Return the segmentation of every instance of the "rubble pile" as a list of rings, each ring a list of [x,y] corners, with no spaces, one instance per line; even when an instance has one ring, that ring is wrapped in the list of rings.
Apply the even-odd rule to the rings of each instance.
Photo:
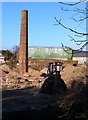
[[[24,88],[31,87],[29,88],[34,87],[40,87],[41,86],[41,82],[42,82],[44,78],[42,77],[39,78],[38,72],[39,74],[39,72],[35,70],[31,69],[30,70],[30,75],[29,73],[25,73],[23,76],[23,78],[20,77],[18,71],[19,70],[15,68],[12,70],[10,69],[8,65],[2,65],[0,68],[0,89],[15,89]],[[36,74],[33,74],[34,73]]]
[[[34,68],[30,67],[29,68],[28,73],[26,73],[22,76],[24,77],[22,79],[19,75],[18,68],[9,69],[11,68],[8,65],[4,64],[5,65],[1,65],[0,68],[0,89],[17,89],[31,87],[29,88],[33,87],[37,87],[40,88],[43,84],[45,80],[46,78],[47,80],[47,68],[45,67],[42,69],[38,70]],[[61,71],[61,77],[64,81],[67,86],[68,87],[72,87],[70,86],[74,84],[72,83],[80,82],[78,83],[83,82],[85,85],[88,78],[88,76],[85,75],[85,74],[81,72],[84,67],[85,66],[77,66],[75,70],[75,72],[73,72],[72,66],[71,64],[67,64],[66,66],[65,64],[65,68]]]

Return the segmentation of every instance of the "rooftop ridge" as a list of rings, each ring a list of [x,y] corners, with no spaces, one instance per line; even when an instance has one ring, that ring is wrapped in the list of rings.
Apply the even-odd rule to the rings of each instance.
[[[37,47],[44,48],[63,48],[60,46],[55,47],[57,46],[27,46],[30,47],[34,47],[39,48]]]

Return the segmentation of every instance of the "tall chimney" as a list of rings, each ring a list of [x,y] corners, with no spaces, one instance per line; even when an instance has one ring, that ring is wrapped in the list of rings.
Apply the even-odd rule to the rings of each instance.
[[[22,10],[21,21],[21,25],[20,38],[20,42],[19,55],[19,73],[21,77],[22,77],[25,72],[28,72],[28,10]]]

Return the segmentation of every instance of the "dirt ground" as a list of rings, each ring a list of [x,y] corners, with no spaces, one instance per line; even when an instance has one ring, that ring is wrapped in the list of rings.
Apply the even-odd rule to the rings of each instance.
[[[43,83],[45,79],[46,78],[42,77],[41,76],[42,73],[46,73],[47,75],[47,71],[48,63],[51,62],[57,61],[58,63],[58,60],[52,59],[29,59],[29,64],[28,75],[25,76],[28,78],[21,79],[19,75],[18,68],[19,67],[14,68],[11,70],[8,65],[4,65],[6,64],[0,66],[0,84],[1,82],[0,88],[5,89],[12,88],[17,89],[17,88],[34,87],[41,87],[41,86]],[[85,76],[87,76],[86,65],[77,65],[74,70],[73,72],[73,63],[72,61],[68,62],[70,61],[62,61],[63,63],[64,68],[61,72],[61,77],[64,81],[68,87],[70,87],[72,82],[75,80],[84,82],[86,85],[86,82],[88,78]]]
[[[27,108],[31,106],[33,106],[31,111],[25,111],[25,108],[23,111],[19,112],[13,112],[13,114],[9,114],[7,111],[7,113],[2,116],[7,117],[8,118],[4,120],[8,120],[9,117],[11,120],[16,118],[13,118],[13,116],[16,116],[17,120],[21,118],[22,118],[22,120],[26,119],[41,120],[44,118],[45,119],[51,120],[56,118],[60,120],[88,120],[88,81],[88,70],[87,66],[83,65],[77,65],[73,72],[73,62],[71,61],[63,61],[63,64],[64,68],[61,72],[61,77],[69,89],[62,94],[55,94],[55,96],[44,94],[39,93],[39,91],[46,78],[42,77],[41,74],[43,73],[47,73],[47,71],[48,63],[51,62],[57,61],[59,60],[35,59],[33,59],[29,60],[29,66],[28,73],[25,73],[24,79],[19,76],[19,71],[18,67],[12,69],[11,70],[9,66],[5,64],[1,66],[0,67],[0,79],[1,85],[0,83],[0,88],[4,90],[2,91],[7,93],[2,97],[7,97],[11,96],[13,100],[7,99],[5,102],[5,98],[3,103],[6,110],[11,107],[11,108],[16,107],[22,106],[27,104]],[[78,85],[76,89],[75,85],[73,88],[72,85],[73,81],[75,81],[83,84],[79,84],[79,87]],[[21,95],[21,99],[18,99],[17,95]],[[34,108],[41,108],[41,105],[43,108],[39,110]],[[30,88],[35,88],[33,89],[28,89]],[[54,105],[52,102],[52,101],[55,103]],[[46,105],[46,107],[43,106]],[[22,97],[23,95],[23,99]],[[14,97],[14,101],[13,99]],[[8,108],[7,106],[8,104]]]

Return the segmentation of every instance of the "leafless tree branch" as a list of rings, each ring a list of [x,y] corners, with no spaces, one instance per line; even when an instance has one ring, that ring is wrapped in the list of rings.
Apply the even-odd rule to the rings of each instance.
[[[68,8],[64,7],[61,8],[62,11],[71,12],[73,13],[72,17],[72,21],[73,20],[76,22],[78,22],[78,24],[75,29],[73,29],[65,25],[61,22],[61,18],[60,20],[55,17],[56,23],[58,23],[54,25],[59,25],[63,27],[63,28],[72,32],[73,34],[74,32],[74,36],[79,37],[83,37],[84,39],[87,35],[88,37],[88,33],[82,32],[80,32],[76,30],[78,26],[79,27],[82,23],[83,22],[88,19],[88,10],[86,6],[84,9],[78,8],[78,5],[76,8],[75,6],[73,10],[73,7],[71,10],[68,6]],[[88,44],[88,40],[81,40],[83,39],[77,40],[75,39],[69,35],[71,41],[74,41],[77,45],[81,45],[83,42],[83,44],[78,50],[77,48],[75,53],[78,53],[82,51]],[[72,7],[77,5],[83,2],[86,2],[88,0],[84,0],[82,1],[74,3],[71,3],[59,2],[60,4],[65,5]],[[62,46],[63,50],[67,53],[70,54],[72,54],[72,52],[70,53],[69,50],[69,49],[74,50],[69,47],[63,45],[63,44],[62,42]]]
[[[79,35],[75,34],[74,36],[79,37],[83,37],[83,35]]]
[[[82,14],[87,14],[86,8],[85,10],[74,7],[76,8],[72,11]]]
[[[80,3],[81,2],[71,3],[70,5],[70,3],[58,2],[61,4],[72,6],[74,6]],[[87,0],[83,0],[85,1]]]
[[[69,35],[71,41],[73,41],[77,44],[75,45],[81,45],[83,43],[88,41],[88,40],[76,40]]]
[[[76,7],[75,6],[74,10],[69,9],[64,7],[61,7],[61,10],[67,12],[71,12],[72,11],[77,13],[77,14],[81,13],[79,14],[88,14],[88,10],[87,12],[86,7],[85,9],[81,9],[80,7],[80,9]]]
[[[58,20],[55,16],[55,19],[58,24],[54,24],[56,25],[60,25],[64,28],[70,30],[70,31],[79,35],[83,35],[84,36],[88,35],[88,33],[82,33],[74,30],[68,27],[67,27],[61,23],[61,20]]]
[[[88,40],[75,40],[74,38],[69,35],[69,36],[71,39],[71,41],[78,42],[88,42]]]
[[[78,49],[77,48],[75,53],[78,53],[82,51],[88,44],[88,42],[86,42],[83,46]],[[71,53],[73,52],[69,53],[71,52],[68,52],[68,48],[70,51],[71,48],[63,45],[63,44],[62,42],[62,47],[65,52],[69,54],[73,54]]]
[[[72,19],[76,22],[81,22],[82,20],[82,22],[88,18],[88,16],[87,16],[83,18],[77,19],[72,16]]]

